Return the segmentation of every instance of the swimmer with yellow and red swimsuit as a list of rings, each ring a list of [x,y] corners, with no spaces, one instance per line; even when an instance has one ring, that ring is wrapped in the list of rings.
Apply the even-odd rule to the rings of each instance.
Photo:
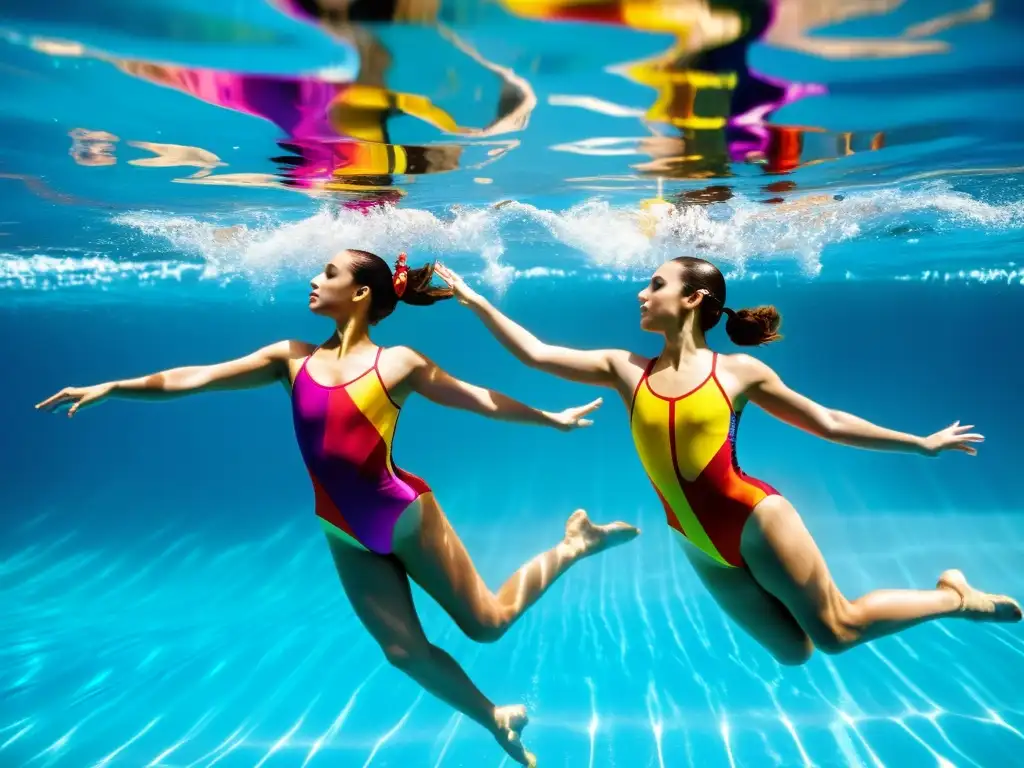
[[[400,410],[414,392],[442,405],[471,411],[491,418],[570,430],[591,424],[587,417],[602,401],[553,413],[534,409],[498,393],[457,380],[420,353],[407,347],[379,347],[371,341],[368,330],[391,314],[399,302],[425,306],[452,295],[450,290],[431,286],[432,265],[410,271],[402,254],[393,273],[386,261],[366,251],[348,250],[335,255],[312,281],[309,310],[332,321],[336,329],[323,345],[281,340],[236,360],[213,365],[182,367],[132,379],[64,389],[35,406],[49,411],[69,406],[68,416],[111,397],[161,400],[204,391],[241,389],[278,384],[290,392],[296,439],[311,479],[317,516],[324,530],[344,589],[358,617],[393,664],[430,692],[488,729],[512,758],[522,765],[536,765],[520,738],[528,718],[522,706],[497,707],[477,688],[453,658],[426,639],[413,602],[409,584],[411,578],[442,606],[470,638],[484,643],[498,640],[570,566],[588,556],[636,538],[637,529],[622,522],[596,526],[581,509],[569,516],[562,541],[519,568],[495,594],[487,587],[426,482],[397,466],[391,454]]]
[[[718,176],[726,172],[729,162],[741,162],[768,152],[767,121],[779,109],[807,97],[826,93],[822,84],[790,82],[757,71],[748,63],[749,49],[769,31],[778,12],[776,0],[691,1],[645,0],[501,0],[501,4],[511,13],[521,17],[549,21],[611,25],[650,33],[674,35],[674,45],[664,53],[610,69],[638,84],[654,89],[655,98],[642,119],[656,134],[640,141],[639,148],[654,160],[632,166],[638,170],[665,176],[697,178]],[[663,135],[659,126],[672,126],[674,135]]]
[[[734,311],[725,307],[726,281],[714,264],[698,258],[681,257],[662,264],[639,295],[641,328],[665,336],[662,353],[650,359],[622,350],[579,350],[546,344],[498,311],[452,272],[439,264],[437,273],[451,285],[460,301],[472,308],[495,337],[523,363],[572,381],[602,385],[615,389],[628,407],[634,446],[667,518],[700,578],[723,610],[782,664],[802,664],[810,658],[814,647],[834,654],[937,617],[959,617],[986,621],[1017,622],[1022,610],[1014,599],[974,589],[959,570],[943,571],[934,590],[880,590],[849,601],[833,582],[825,561],[794,507],[771,485],[740,470],[736,457],[737,429],[745,407],[752,402],[778,418],[833,441],[863,448],[912,452],[932,456],[952,449],[974,455],[982,436],[957,423],[924,438],[883,428],[846,413],[824,407],[789,389],[772,369],[749,354],[720,355],[709,348],[704,336],[727,315],[726,332],[737,345],[757,345],[777,340],[780,317],[773,306]]]

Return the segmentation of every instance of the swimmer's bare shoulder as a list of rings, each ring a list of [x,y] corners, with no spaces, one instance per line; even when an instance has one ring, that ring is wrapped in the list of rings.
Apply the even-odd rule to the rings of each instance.
[[[751,382],[766,376],[771,369],[761,360],[747,353],[718,353],[715,373],[721,378],[728,378],[733,379],[739,384],[745,387]]]
[[[622,349],[616,349],[612,348],[599,351],[605,358],[616,388],[623,397],[631,400],[632,395],[652,358],[650,358]]]
[[[285,383],[291,384],[305,360],[315,351],[316,345],[301,340],[287,339],[275,342],[263,348],[264,354],[284,366],[283,370],[287,373]]]
[[[792,391],[773,368],[755,356],[744,353],[719,354],[715,372],[719,382],[737,411],[743,408],[748,401],[754,401],[760,406],[777,415],[784,410],[791,412],[808,411],[820,408],[804,397]]]

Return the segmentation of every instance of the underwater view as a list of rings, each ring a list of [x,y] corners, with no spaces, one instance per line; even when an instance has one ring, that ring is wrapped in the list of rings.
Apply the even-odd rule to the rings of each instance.
[[[1018,487],[1024,255],[1024,6],[1007,0],[101,0],[0,1],[0,335],[6,355],[0,476],[0,766],[445,767],[1024,766],[1024,515]]]

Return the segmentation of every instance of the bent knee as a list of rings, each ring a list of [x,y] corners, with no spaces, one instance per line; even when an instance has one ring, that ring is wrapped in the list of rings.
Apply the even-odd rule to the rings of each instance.
[[[459,626],[467,637],[475,642],[484,643],[493,643],[502,638],[509,628],[509,622],[497,614],[493,613],[485,616],[459,622]]]
[[[854,640],[843,635],[841,633],[821,632],[816,635],[814,642],[816,648],[827,655],[838,655],[850,649],[855,644]]]
[[[842,653],[859,644],[862,635],[855,611],[851,608],[832,611],[825,615],[821,616],[818,625],[811,634],[815,647],[830,656]]]
[[[815,646],[810,637],[804,636],[802,640],[793,642],[783,647],[770,649],[772,656],[780,665],[793,667],[800,666],[807,663],[813,655]]]

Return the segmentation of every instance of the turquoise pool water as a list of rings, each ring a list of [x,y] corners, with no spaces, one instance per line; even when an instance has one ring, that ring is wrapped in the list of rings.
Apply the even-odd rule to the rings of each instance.
[[[978,456],[922,457],[860,451],[820,441],[751,410],[738,443],[741,466],[782,490],[803,514],[841,588],[851,597],[879,587],[930,587],[943,568],[960,567],[980,588],[1024,596],[1018,402],[1024,196],[1020,55],[1024,16],[1008,3],[649,3],[649,15],[601,3],[602,22],[541,17],[541,3],[424,3],[421,23],[318,23],[265,2],[0,4],[0,333],[6,353],[0,495],[0,766],[501,766],[504,757],[488,735],[389,667],[346,603],[318,526],[284,394],[270,389],[149,404],[112,401],[69,422],[31,409],[57,388],[234,357],[280,337],[321,341],[331,330],[305,309],[308,281],[340,247],[446,260],[513,318],[551,342],[658,352],[657,338],[638,330],[636,294],[662,259],[691,252],[716,261],[729,276],[730,306],[772,302],[782,310],[784,341],[756,352],[801,393],[886,426],[924,434],[960,418],[986,434]],[[497,645],[475,645],[416,587],[413,592],[429,638],[452,653],[495,702],[529,706],[525,741],[543,766],[1000,766],[1024,764],[1024,637],[1019,628],[941,620],[799,668],[781,667],[717,609],[678,549],[630,442],[625,408],[609,395],[520,367],[463,308],[451,301],[428,309],[401,307],[374,340],[418,347],[455,375],[551,409],[607,396],[592,429],[567,434],[496,422],[415,400],[404,409],[395,462],[428,480],[488,583],[496,587],[518,564],[558,540],[571,510],[638,523],[639,539],[573,568]],[[638,205],[661,194],[678,206],[649,238],[638,225]],[[298,97],[266,96],[302,79]],[[709,340],[724,352],[735,351],[719,330]],[[380,98],[397,112],[381,123]]]

